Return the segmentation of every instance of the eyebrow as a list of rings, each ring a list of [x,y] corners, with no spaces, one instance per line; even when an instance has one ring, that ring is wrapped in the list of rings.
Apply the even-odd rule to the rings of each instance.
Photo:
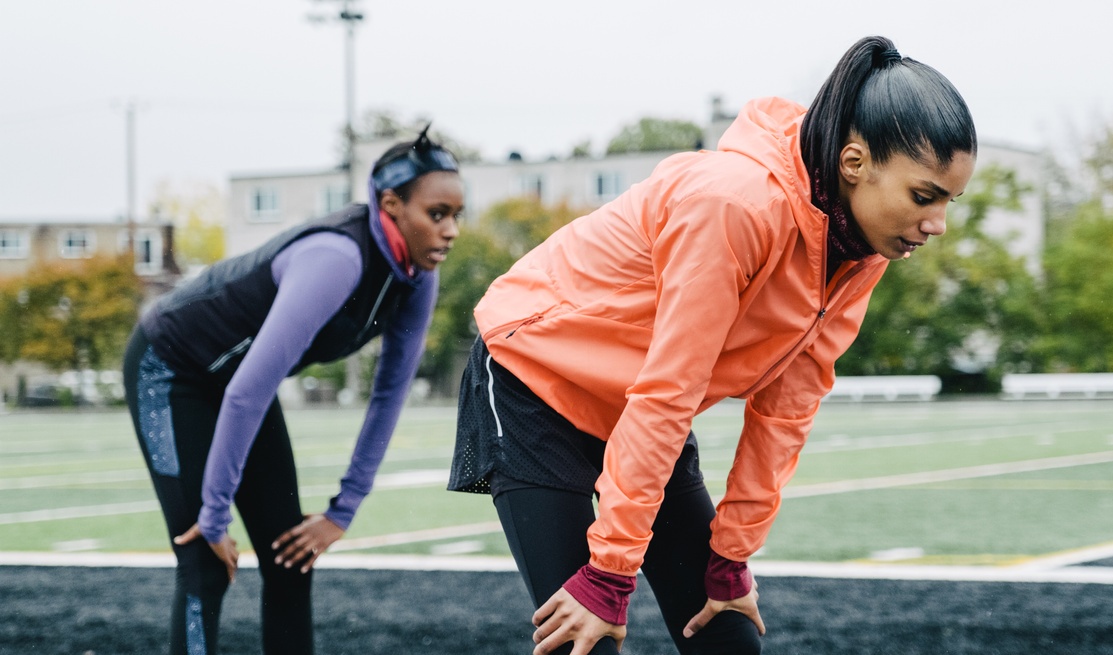
[[[930,188],[934,193],[945,196],[951,196],[952,194],[947,190],[935,183],[929,180],[921,180],[921,183]],[[961,196],[963,194],[961,193],[955,195],[955,197]]]

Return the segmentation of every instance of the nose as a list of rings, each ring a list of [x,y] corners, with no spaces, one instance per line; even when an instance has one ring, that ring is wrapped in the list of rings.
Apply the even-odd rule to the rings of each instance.
[[[457,219],[453,217],[450,217],[446,220],[442,221],[441,225],[442,227],[441,234],[442,232],[442,237],[449,241],[453,240],[459,236],[459,225]]]
[[[946,207],[944,204],[937,209],[933,208],[923,219],[920,224],[920,228],[923,233],[932,236],[940,236],[944,234],[946,230]]]

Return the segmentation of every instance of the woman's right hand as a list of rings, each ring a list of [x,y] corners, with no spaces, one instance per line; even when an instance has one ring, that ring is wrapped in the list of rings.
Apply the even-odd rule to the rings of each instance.
[[[575,643],[570,655],[586,655],[601,638],[609,636],[615,640],[618,650],[621,650],[626,634],[626,626],[610,624],[597,616],[581,604],[566,590],[562,587],[544,604],[533,614],[533,624],[537,628],[533,636],[536,646],[532,655],[546,655],[564,643],[571,642]]]
[[[237,571],[239,554],[237,548],[237,543],[226,531],[219,542],[208,544],[215,554],[225,565],[230,582],[234,582],[235,576]],[[172,540],[177,545],[185,545],[199,538],[203,538],[198,524],[195,523],[190,529]]]

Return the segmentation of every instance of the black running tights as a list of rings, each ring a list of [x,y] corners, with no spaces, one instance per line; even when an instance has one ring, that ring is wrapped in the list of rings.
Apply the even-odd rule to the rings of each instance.
[[[685,493],[667,494],[653,526],[654,534],[641,569],[655,596],[669,632],[681,655],[760,654],[761,642],[754,624],[742,614],[728,611],[716,616],[705,628],[689,639],[681,634],[688,621],[700,611],[707,600],[703,579],[710,553],[710,523],[714,515],[714,507],[705,488],[701,486]],[[494,500],[510,548],[535,606],[539,607],[590,558],[585,532],[595,519],[592,497],[543,487],[519,487],[499,493]],[[614,641],[606,637],[591,651],[592,655],[611,655],[617,653]],[[570,653],[572,644],[566,644],[558,653]]]
[[[269,409],[245,465],[235,503],[258,558],[262,581],[262,628],[263,652],[269,655],[288,653],[302,655],[313,654],[312,614],[310,600],[311,575],[274,564],[273,540],[302,520],[292,448],[280,407],[276,401]],[[167,399],[179,469],[176,476],[157,473],[143,438],[139,440],[171,538],[187,531],[196,522],[201,506],[201,483],[223,391],[215,385],[191,381],[176,376],[171,380]],[[177,561],[170,633],[170,652],[174,655],[216,654],[221,604],[229,583],[225,567],[202,538],[183,546],[172,545]],[[125,389],[134,424],[139,433],[138,394],[156,395],[145,385],[138,365],[149,344],[138,329],[130,341],[125,360]],[[144,410],[151,411],[150,402],[145,401]]]

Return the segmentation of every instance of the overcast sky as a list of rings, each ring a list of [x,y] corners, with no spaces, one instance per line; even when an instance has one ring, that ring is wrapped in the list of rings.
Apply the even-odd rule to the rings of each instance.
[[[706,123],[713,94],[732,110],[756,96],[783,95],[807,104],[842,53],[859,37],[877,33],[893,39],[902,53],[933,66],[951,79],[969,103],[982,140],[1033,148],[1059,147],[1113,120],[1113,4],[1104,0],[935,0],[927,3],[884,0],[753,2],[742,0],[561,0],[555,3],[524,0],[363,0],[357,4],[367,17],[357,32],[356,93],[358,110],[389,109],[405,120],[429,115],[439,128],[497,160],[516,149],[529,158],[568,154],[573,144],[589,139],[598,150],[624,125],[646,115]],[[310,13],[337,13],[340,2],[301,0],[0,0],[0,219],[52,217],[101,218],[121,215],[127,207],[125,103],[136,103],[136,175],[139,206],[144,209],[157,184],[226,186],[229,174],[319,169],[337,164],[345,107],[343,27],[309,22]]]

